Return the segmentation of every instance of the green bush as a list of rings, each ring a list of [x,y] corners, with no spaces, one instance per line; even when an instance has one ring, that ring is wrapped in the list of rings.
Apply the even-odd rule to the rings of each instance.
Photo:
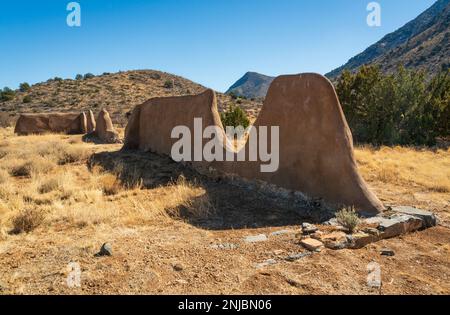
[[[336,218],[338,223],[346,229],[349,233],[353,233],[356,229],[360,222],[359,216],[358,215],[353,207],[349,207],[351,208],[345,208],[336,213]]]
[[[0,90],[0,101],[4,102],[5,101],[9,101],[14,99],[16,94],[16,92],[11,89],[7,87],[6,87],[2,90]]]
[[[164,88],[169,89],[173,88],[174,84],[172,80],[166,80],[164,84]]]
[[[87,73],[84,75],[84,79],[90,79],[95,77],[95,75],[91,73]]]
[[[79,74],[77,74],[75,78],[75,80],[82,80],[83,79],[83,75]]]
[[[25,97],[24,95],[23,101],[22,99],[23,103],[27,104],[25,103],[31,103],[32,100],[30,95],[26,95]]]
[[[427,80],[424,72],[409,71],[401,67],[393,73],[385,76],[377,66],[363,66],[354,74],[344,70],[336,85],[336,90],[348,122],[356,142],[369,143],[376,145],[435,145],[437,137],[450,137],[449,121],[450,101],[450,79],[449,70],[441,72],[431,80]]]
[[[224,126],[225,127],[229,126],[231,127],[235,127],[235,128],[239,126],[246,128],[250,125],[250,122],[245,112],[241,107],[233,105],[229,105],[231,106],[221,114],[221,119]]]
[[[28,83],[24,82],[25,83],[21,83],[19,89],[22,92],[26,92],[30,90],[30,85]]]

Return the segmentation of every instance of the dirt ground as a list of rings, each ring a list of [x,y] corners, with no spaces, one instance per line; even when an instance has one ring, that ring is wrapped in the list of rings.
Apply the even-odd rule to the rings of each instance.
[[[438,192],[411,185],[387,183],[379,180],[366,170],[363,174],[383,201],[390,204],[419,206],[423,209],[433,211],[441,218],[440,225],[430,229],[369,245],[363,249],[334,251],[327,249],[292,262],[283,259],[289,255],[305,252],[295,234],[302,222],[310,222],[295,205],[281,202],[256,192],[250,192],[219,181],[208,180],[166,158],[152,154],[135,152],[119,153],[120,145],[103,145],[85,144],[91,151],[96,152],[90,163],[84,162],[68,166],[82,181],[91,171],[87,165],[100,164],[106,171],[114,169],[113,164],[120,160],[122,167],[118,176],[125,184],[131,169],[141,168],[142,188],[103,197],[109,215],[122,217],[93,221],[86,224],[73,224],[61,219],[40,226],[29,233],[6,234],[0,240],[0,294],[450,294],[450,195],[446,190]],[[125,208],[138,205],[143,212],[156,204],[172,181],[181,175],[198,184],[214,206],[214,210],[208,217],[193,217],[181,211],[179,217],[155,216],[149,221],[129,220],[120,212]],[[382,288],[372,288],[367,285],[368,265],[372,262],[378,263],[381,271]],[[81,287],[70,287],[66,281],[73,271],[74,262],[81,270]],[[102,257],[94,256],[105,241],[111,244],[113,255]],[[267,242],[245,243],[244,237],[259,234],[269,235]],[[382,248],[394,249],[395,256],[389,257],[379,255]],[[277,264],[257,268],[256,264],[264,262],[273,258]],[[78,136],[61,137],[67,142],[78,142]],[[269,233],[282,230],[295,231],[276,236]],[[13,178],[17,185],[27,180],[22,178]],[[221,245],[234,244],[225,248],[216,248]],[[88,210],[95,212],[95,207]]]

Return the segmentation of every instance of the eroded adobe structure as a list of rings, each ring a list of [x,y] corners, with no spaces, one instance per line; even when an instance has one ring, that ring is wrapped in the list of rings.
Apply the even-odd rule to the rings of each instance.
[[[22,114],[20,115],[15,127],[15,133],[20,135],[39,134],[52,132],[55,133],[78,134],[85,134],[87,131],[87,121],[85,113],[40,113],[38,114]]]
[[[118,133],[115,129],[109,114],[104,108],[99,113],[95,122],[95,130],[93,133],[99,140],[105,143],[116,143],[120,142],[120,138]]]
[[[279,167],[277,171],[270,173],[261,172],[262,161],[253,162],[248,160],[249,142],[244,147],[247,157],[244,162],[207,162],[203,161],[193,162],[194,166],[209,167],[228,174],[234,174],[250,180],[260,180],[284,188],[301,192],[311,198],[323,198],[326,202],[336,205],[355,206],[359,212],[367,214],[377,214],[383,210],[384,206],[370,190],[358,171],[354,156],[352,136],[333,86],[327,78],[317,74],[286,75],[276,78],[271,85],[259,116],[254,125],[257,130],[263,126],[279,126]],[[194,118],[202,118],[203,126],[216,126],[224,133],[217,107],[215,93],[210,89],[201,94],[194,96],[155,98],[137,106],[132,112],[125,133],[124,149],[139,149],[170,155],[172,146],[178,139],[171,139],[172,129],[177,126],[187,126],[190,130],[194,130]],[[190,149],[194,150],[194,138]],[[210,140],[203,139],[203,145]]]
[[[45,113],[23,114],[20,115],[18,121],[16,122],[15,133],[19,135],[41,134],[48,133],[81,134],[88,134],[95,137],[103,143],[117,143],[121,141],[118,133],[115,129],[109,114],[104,108],[99,113],[96,120],[93,113],[90,109],[88,115],[84,112],[78,113]]]

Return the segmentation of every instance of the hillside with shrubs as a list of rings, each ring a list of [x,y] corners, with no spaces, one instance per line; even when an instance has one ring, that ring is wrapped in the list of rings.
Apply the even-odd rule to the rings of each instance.
[[[177,96],[189,94],[196,94],[204,91],[206,87],[179,76],[163,72],[150,70],[139,70],[114,73],[105,73],[96,76],[90,73],[77,75],[72,79],[64,79],[57,77],[48,80],[44,82],[31,85],[25,82],[16,90],[6,87],[0,90],[0,124],[9,125],[14,123],[18,113],[46,112],[55,111],[64,112],[91,109],[95,112],[105,107],[112,115],[114,123],[122,126],[126,125],[126,114],[136,106],[154,97]],[[220,111],[232,105],[238,105],[245,110],[250,117],[255,117],[257,108],[261,108],[261,102],[238,98],[217,92],[218,106]]]

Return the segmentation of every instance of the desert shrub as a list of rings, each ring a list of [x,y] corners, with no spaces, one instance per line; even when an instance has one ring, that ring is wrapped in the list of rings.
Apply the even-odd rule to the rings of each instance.
[[[121,191],[122,187],[120,179],[118,179],[115,175],[111,174],[104,174],[103,176],[102,174],[99,180],[103,193],[108,196],[115,195],[119,193]]]
[[[40,210],[30,208],[32,209],[27,209],[23,210],[17,215],[12,219],[13,230],[12,231],[13,234],[28,233],[32,231],[42,224],[45,218],[44,212]]]
[[[336,85],[336,90],[348,122],[354,136],[355,141],[363,143],[370,143],[376,145],[435,145],[437,137],[450,137],[450,70],[442,71],[431,80],[427,80],[424,72],[410,71],[400,67],[392,74],[383,74],[377,66],[363,66],[354,74],[344,70]]]
[[[0,127],[3,128],[11,127],[14,123],[14,117],[10,114],[6,112],[0,112]]]
[[[75,76],[75,80],[82,80],[83,79],[83,75],[82,74],[78,74]]]
[[[58,189],[62,186],[62,183],[60,178],[51,178],[44,180],[38,187],[38,192],[41,194],[45,194],[54,191]]]
[[[166,80],[164,83],[164,88],[169,89],[173,88],[174,86],[174,82],[171,80]]]
[[[87,73],[84,75],[84,79],[90,79],[95,77],[95,75],[91,73]]]
[[[338,212],[336,214],[336,218],[339,224],[343,226],[345,228],[351,233],[353,233],[357,227],[360,221],[359,217],[354,208],[350,207],[351,208],[344,208]]]
[[[31,103],[32,100],[30,95],[26,95],[25,97],[24,95],[22,102],[26,104],[27,103]]]
[[[225,127],[229,126],[237,128],[235,127],[241,126],[245,128],[246,128],[250,125],[250,121],[247,116],[245,112],[241,107],[232,105],[222,113],[221,114],[221,119],[224,126]]]
[[[64,147],[64,150],[60,151],[59,154],[57,164],[62,165],[79,162],[84,160],[88,158],[89,153],[87,149],[80,145],[70,145]]]
[[[11,176],[20,177],[30,177],[34,174],[40,174],[47,173],[53,169],[55,165],[52,161],[46,159],[41,157],[35,157],[35,158],[25,161],[20,162],[16,165],[12,165],[10,172]]]
[[[26,82],[22,83],[21,83],[19,87],[19,90],[22,92],[26,92],[30,90],[30,85]]]
[[[234,100],[236,100],[238,97],[236,93],[235,92],[231,92],[227,94]]]
[[[155,80],[159,80],[161,79],[161,75],[160,74],[155,72],[156,73],[151,73],[150,76],[151,79]]]
[[[0,101],[4,102],[5,101],[9,101],[14,99],[16,94],[16,92],[11,89],[7,87],[6,87],[2,89],[4,90],[0,90]]]

